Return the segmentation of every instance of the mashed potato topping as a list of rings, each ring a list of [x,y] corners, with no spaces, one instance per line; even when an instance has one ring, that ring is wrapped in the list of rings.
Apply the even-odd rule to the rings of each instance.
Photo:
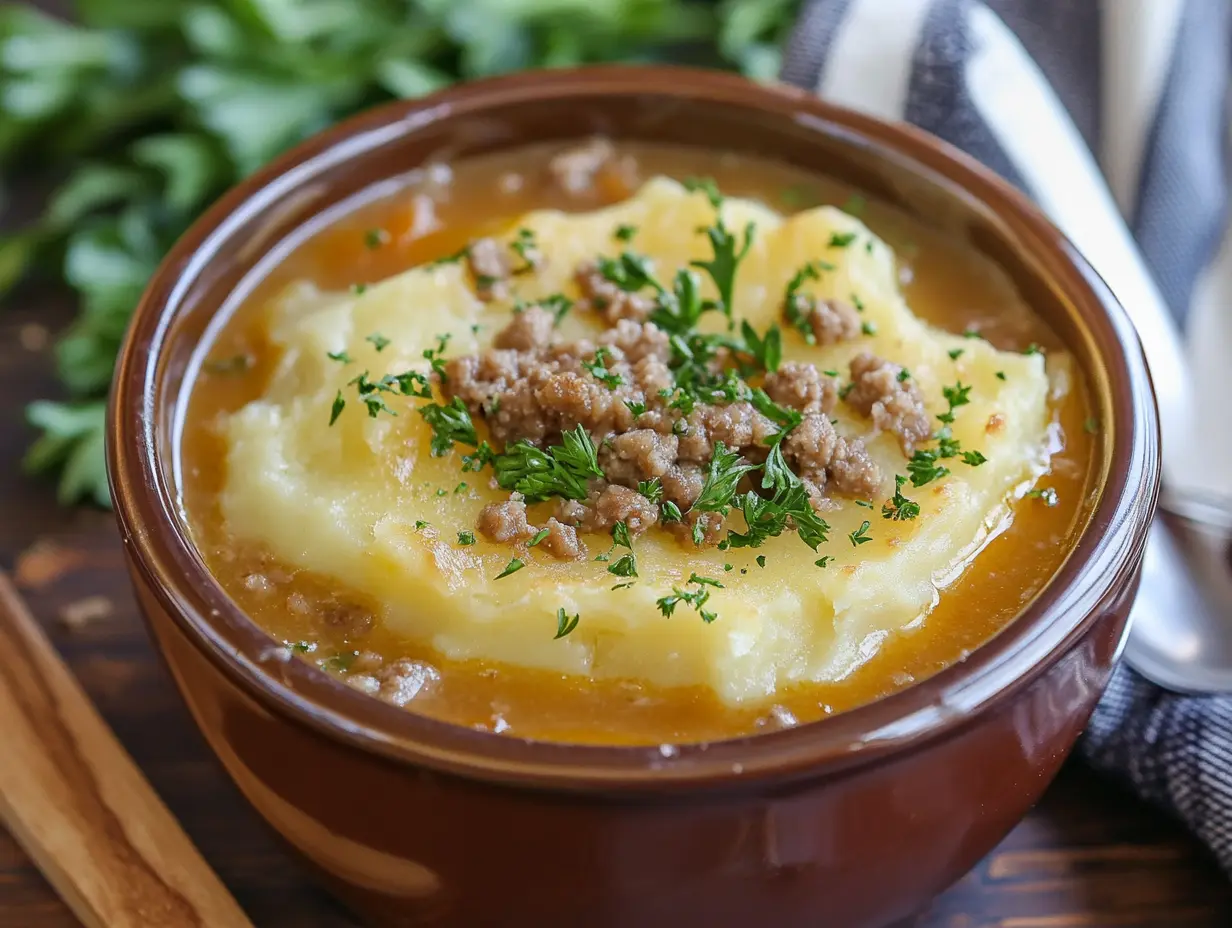
[[[695,547],[657,526],[634,538],[636,576],[615,575],[608,569],[626,553],[606,536],[582,533],[587,557],[563,561],[536,547],[495,543],[474,530],[482,508],[510,497],[494,483],[491,470],[463,471],[463,447],[434,457],[432,429],[415,410],[422,400],[378,394],[384,407],[371,416],[353,382],[362,371],[372,381],[414,370],[428,377],[443,335],[445,359],[478,352],[508,323],[515,299],[528,303],[559,293],[577,297],[576,267],[625,248],[616,232],[625,227],[662,280],[711,253],[706,234],[715,212],[705,195],[657,178],[628,201],[592,213],[531,212],[510,227],[505,242],[528,230],[544,260],[534,273],[510,278],[507,293],[488,292],[465,261],[425,265],[352,293],[325,293],[306,283],[293,286],[269,308],[267,337],[283,353],[264,393],[226,422],[227,470],[220,505],[230,532],[268,549],[283,562],[335,578],[380,603],[386,625],[454,659],[480,659],[598,678],[630,678],[664,686],[704,685],[730,705],[759,701],[796,682],[840,680],[875,653],[886,636],[920,621],[984,543],[1010,519],[1008,501],[1025,492],[1049,464],[1048,373],[1042,355],[999,352],[981,340],[936,330],[914,317],[898,292],[894,255],[855,218],[827,206],[785,219],[754,201],[727,199],[721,207],[726,226],[740,234],[752,222],[757,232],[734,280],[733,315],[761,332],[782,324],[783,356],[850,379],[851,359],[866,353],[899,364],[923,397],[933,424],[974,456],[937,457],[932,463],[949,471],[916,487],[906,478],[899,495],[920,506],[916,518],[893,518],[897,476],[915,477],[897,435],[881,431],[856,402],[838,401],[829,414],[839,435],[864,441],[881,483],[867,500],[834,497],[819,512],[829,526],[828,539],[813,550],[790,532],[752,548]],[[821,271],[800,284],[799,293],[846,303],[859,312],[859,333],[830,344],[810,345],[783,316],[784,294],[801,267],[819,262]],[[560,320],[561,337],[595,336],[603,320],[576,308]],[[550,503],[530,505],[531,522],[545,523]],[[707,593],[708,623],[687,597]],[[708,313],[701,328],[724,330],[722,313]],[[674,596],[677,607],[665,617],[661,602]],[[717,295],[707,279],[702,295]],[[938,450],[932,437],[919,447]]]

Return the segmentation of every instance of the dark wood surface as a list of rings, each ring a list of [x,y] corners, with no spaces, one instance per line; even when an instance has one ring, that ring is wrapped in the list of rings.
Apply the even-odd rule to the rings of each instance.
[[[181,704],[146,635],[123,575],[119,541],[108,512],[57,508],[52,487],[20,475],[19,460],[30,435],[23,423],[24,402],[53,392],[50,348],[38,344],[68,319],[64,301],[25,294],[0,311],[0,566],[13,573],[25,598],[101,712],[206,857],[258,926],[350,926],[355,924],[299,871],[241,799],[214,761]],[[1232,924],[1232,889],[1205,852],[1174,823],[1072,761],[1035,811],[967,877],[937,900],[920,920],[918,928],[1224,928]],[[59,928],[77,923],[10,837],[0,831],[0,926]],[[824,913],[818,913],[818,928],[827,928]],[[5,761],[0,731],[0,764]]]

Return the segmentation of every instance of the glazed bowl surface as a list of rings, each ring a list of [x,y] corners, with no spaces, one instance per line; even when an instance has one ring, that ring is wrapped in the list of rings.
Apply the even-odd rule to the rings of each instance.
[[[231,191],[188,231],[156,273],[133,319],[117,369],[108,422],[108,468],[133,585],[154,638],[210,747],[258,813],[354,909],[374,924],[616,926],[764,924],[880,928],[910,917],[992,848],[1038,798],[1078,738],[1120,653],[1159,480],[1159,425],[1138,338],[1106,286],[1066,240],[1017,192],[978,165],[924,133],[836,108],[801,92],[757,86],[732,76],[684,69],[604,67],[500,77],[368,112],[311,139]],[[212,578],[192,543],[179,498],[176,444],[190,358],[228,297],[279,242],[328,207],[429,162],[596,134],[768,156],[845,182],[971,244],[1008,274],[1028,304],[1060,335],[1086,372],[1100,430],[1089,520],[1061,570],[1013,623],[965,660],[892,696],[815,724],[744,739],[667,748],[603,747],[532,742],[449,725],[380,702],[295,659],[242,613]]]

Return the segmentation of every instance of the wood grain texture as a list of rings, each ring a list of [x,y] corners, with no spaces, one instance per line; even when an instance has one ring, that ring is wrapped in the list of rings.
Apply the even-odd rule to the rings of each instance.
[[[246,805],[209,754],[151,646],[128,588],[111,514],[55,507],[52,489],[19,475],[18,461],[29,435],[22,421],[22,403],[52,390],[49,351],[22,348],[23,326],[64,324],[67,309],[26,295],[0,313],[0,566],[11,571],[35,614],[85,690],[160,795],[258,928],[354,928],[356,923],[303,875]],[[1169,819],[1137,802],[1115,785],[1071,761],[1040,804],[1003,844],[923,914],[914,928],[1228,928],[1232,923],[1232,889],[1202,848]],[[67,928],[78,923],[12,838],[0,831],[0,926]],[[84,622],[66,622],[74,604],[99,595],[111,604],[110,614]],[[842,928],[828,924],[819,912],[818,928]],[[9,758],[0,742],[0,765]]]
[[[141,928],[155,923],[188,927],[242,928],[250,923],[102,720],[25,605],[5,573],[0,571],[0,710],[0,731],[4,732],[5,762],[0,765],[0,817],[81,921],[90,928]]]

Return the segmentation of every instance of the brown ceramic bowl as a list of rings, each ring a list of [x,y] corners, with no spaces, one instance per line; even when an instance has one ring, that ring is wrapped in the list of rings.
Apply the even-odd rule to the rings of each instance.
[[[365,113],[309,141],[233,190],[185,235],[155,275],[130,327],[116,376],[108,430],[110,476],[133,583],[154,637],[210,746],[253,806],[343,899],[374,923],[461,926],[788,926],[880,928],[911,916],[988,852],[1041,795],[1083,728],[1121,650],[1159,477],[1157,418],[1145,363],[1134,332],[1107,288],[1068,242],[1008,185],[930,136],[832,107],[803,93],[757,86],[722,74],[658,68],[600,68],[525,74],[476,83]],[[845,181],[964,237],[1006,269],[1030,304],[1061,334],[1088,374],[1102,430],[1093,513],[1066,564],[1021,617],[965,661],[888,698],[824,721],[773,734],[682,748],[672,757],[653,749],[551,745],[473,731],[411,714],[354,691],[304,662],[279,660],[282,651],[229,600],[194,549],[178,502],[175,439],[186,362],[224,297],[278,239],[329,205],[445,152],[457,156],[594,133],[766,154]]]

